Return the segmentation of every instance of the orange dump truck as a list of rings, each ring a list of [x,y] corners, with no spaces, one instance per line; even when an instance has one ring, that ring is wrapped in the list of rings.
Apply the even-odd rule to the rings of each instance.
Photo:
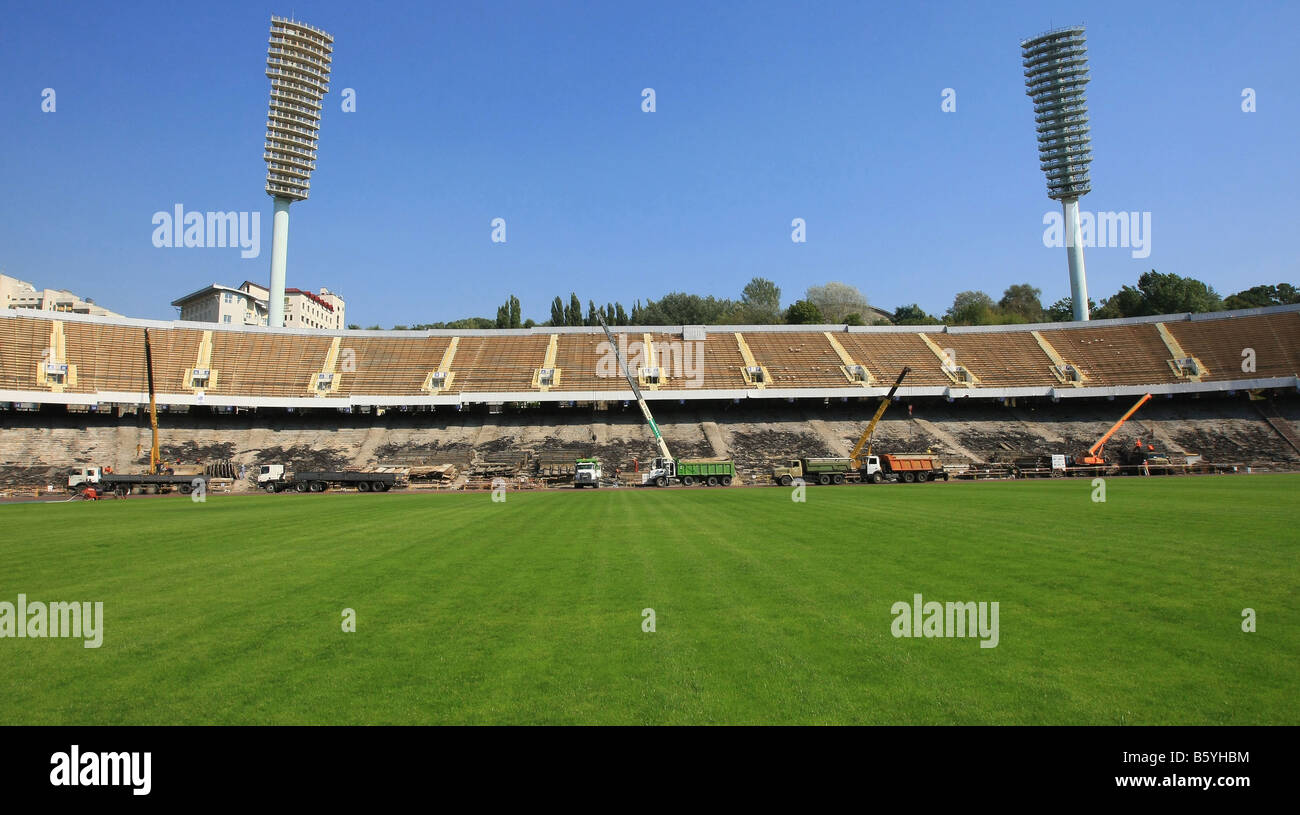
[[[948,476],[945,470],[933,455],[897,455],[885,454],[880,457],[882,471],[897,478],[898,481],[906,483],[922,483],[935,480],[947,480]]]

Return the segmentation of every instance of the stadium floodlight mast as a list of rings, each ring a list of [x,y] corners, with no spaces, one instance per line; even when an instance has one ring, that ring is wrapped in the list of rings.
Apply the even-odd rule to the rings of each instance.
[[[1075,26],[1056,29],[1021,42],[1027,94],[1033,99],[1041,168],[1046,176],[1049,197],[1062,203],[1064,217],[1074,321],[1084,321],[1090,319],[1078,204],[1080,197],[1090,191],[1089,166],[1091,159],[1089,127],[1085,90],[1089,77],[1084,27]]]
[[[272,16],[266,70],[271,85],[264,158],[267,164],[266,192],[273,197],[274,204],[268,315],[268,326],[283,327],[289,216],[290,203],[308,199],[311,172],[315,169],[316,152],[323,98],[328,89],[333,37],[322,30],[288,18]]]

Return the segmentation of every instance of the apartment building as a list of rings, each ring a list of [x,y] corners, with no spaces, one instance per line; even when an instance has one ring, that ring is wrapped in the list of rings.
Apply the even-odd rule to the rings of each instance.
[[[214,283],[171,302],[180,310],[180,320],[199,322],[211,322],[237,326],[268,326],[268,287],[245,280],[237,289]],[[284,301],[285,327],[324,330],[343,329],[346,324],[344,320],[345,300],[323,286],[318,293],[297,289],[286,289]]]
[[[95,304],[93,300],[80,297],[70,291],[46,288],[38,289],[31,283],[0,273],[0,308],[23,309],[117,317],[123,316]]]

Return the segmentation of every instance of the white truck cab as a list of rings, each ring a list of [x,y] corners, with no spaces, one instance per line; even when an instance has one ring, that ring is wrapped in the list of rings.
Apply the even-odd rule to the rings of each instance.
[[[661,457],[656,457],[650,462],[650,466],[642,475],[641,483],[645,485],[652,484],[659,486],[666,486],[670,480],[676,477],[676,462],[672,459]]]
[[[67,483],[68,489],[74,489],[83,484],[100,484],[101,468],[97,467],[77,467],[70,470]]]
[[[602,475],[601,464],[596,460],[581,459],[576,462],[573,482],[576,489],[588,486],[599,489],[600,481]]]
[[[265,484],[269,482],[278,482],[283,480],[285,475],[285,469],[284,465],[278,464],[261,465],[256,477],[257,484]]]

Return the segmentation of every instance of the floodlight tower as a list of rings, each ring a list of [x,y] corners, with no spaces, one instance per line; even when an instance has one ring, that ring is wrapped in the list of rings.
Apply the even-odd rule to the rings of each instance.
[[[1091,190],[1088,168],[1091,160],[1088,116],[1084,89],[1089,80],[1084,27],[1078,26],[1053,30],[1021,42],[1028,95],[1033,99],[1041,168],[1045,172],[1049,197],[1062,203],[1064,217],[1074,320],[1089,320],[1089,312],[1083,249],[1079,238],[1080,222],[1078,206],[1079,198]]]
[[[264,157],[267,164],[266,192],[273,197],[274,205],[268,314],[268,324],[273,327],[283,327],[289,214],[290,203],[308,199],[311,173],[314,169],[322,100],[328,89],[333,37],[322,30],[287,18],[272,16],[266,70],[271,86]]]

